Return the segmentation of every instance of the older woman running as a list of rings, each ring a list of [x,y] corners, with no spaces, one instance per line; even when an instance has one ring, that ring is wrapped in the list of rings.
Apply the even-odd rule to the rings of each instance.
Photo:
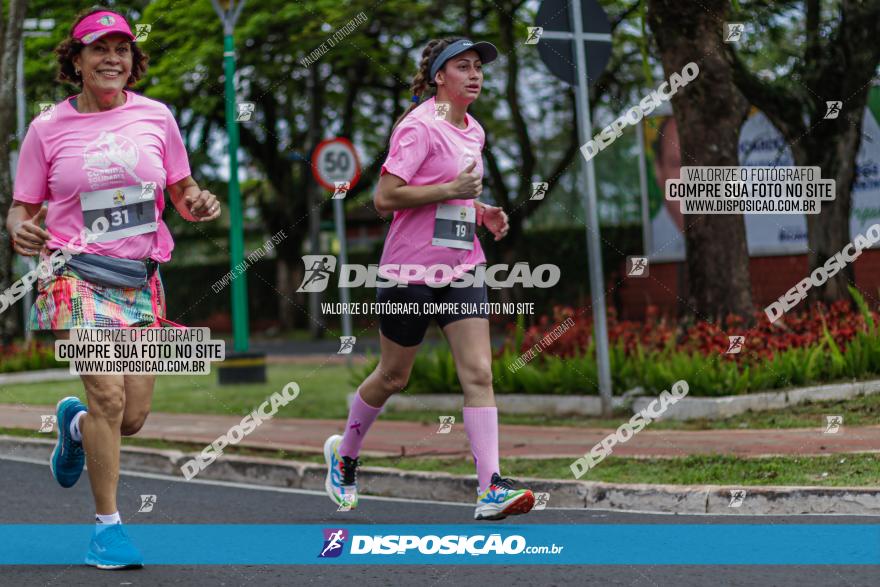
[[[68,38],[56,48],[60,69],[58,80],[81,86],[81,92],[47,109],[31,123],[22,144],[7,227],[17,253],[47,262],[51,254],[80,239],[83,230],[102,223],[106,230],[97,235],[59,269],[38,281],[38,294],[30,314],[29,328],[53,331],[58,338],[67,338],[73,328],[125,328],[158,325],[165,313],[164,290],[157,266],[169,260],[174,242],[162,218],[165,188],[178,212],[189,221],[210,221],[221,215],[216,196],[200,188],[191,176],[187,154],[177,123],[167,106],[126,89],[145,75],[148,57],[139,49],[126,19],[116,12],[94,8],[75,19]],[[88,407],[75,396],[62,398],[57,405],[58,441],[50,463],[52,475],[63,488],[75,485],[86,461],[96,508],[96,524],[85,563],[104,569],[140,567],[144,560],[123,529],[116,504],[121,436],[138,433],[150,410],[155,376],[109,375],[81,375]]]

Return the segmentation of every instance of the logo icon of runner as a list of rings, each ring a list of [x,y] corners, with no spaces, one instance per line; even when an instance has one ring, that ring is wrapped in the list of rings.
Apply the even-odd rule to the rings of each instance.
[[[837,119],[841,111],[842,105],[842,101],[826,101],[826,112],[823,119]]]
[[[725,37],[725,43],[734,43],[739,42],[744,32],[744,24],[740,23],[726,23],[727,33]]]
[[[156,504],[156,495],[148,495],[144,494],[146,495],[141,495],[141,504],[139,508],[138,513],[147,513],[151,512]]]
[[[135,24],[135,32],[136,42],[142,42],[147,40],[150,32],[151,32],[151,24]]]
[[[336,260],[335,256],[327,255],[303,255],[303,262],[306,269],[306,275],[301,285],[297,291],[310,293],[324,291],[329,283],[329,277],[335,269],[336,264]]]
[[[525,42],[525,44],[533,45],[538,43],[543,32],[543,27],[528,27],[528,36]]]
[[[352,351],[356,342],[356,336],[341,336],[340,339],[340,348],[336,354],[351,354]]]
[[[826,428],[823,434],[835,434],[839,432],[841,427],[843,423],[843,417],[836,415],[830,415],[826,417]]]
[[[335,184],[335,190],[332,199],[344,199],[347,193],[350,188],[350,182],[344,181],[336,181]]]
[[[455,416],[439,416],[440,426],[436,433],[439,434],[447,434],[451,432],[452,426],[455,422]]]
[[[343,529],[324,529],[324,545],[323,549],[319,555],[319,558],[323,558],[338,557],[341,553],[348,533]]]
[[[236,122],[246,122],[250,121],[255,110],[255,104],[252,102],[239,102],[237,105],[237,109]]]
[[[56,420],[56,415],[41,415],[41,424],[38,432],[43,433],[50,433],[53,431]]]
[[[627,264],[629,268],[627,275],[630,277],[648,277],[648,261],[647,257],[640,257],[632,256],[627,258]]]
[[[533,495],[535,495],[535,504],[533,509],[537,510],[541,510],[545,509],[549,501],[549,492],[538,492]]]
[[[532,193],[529,200],[542,200],[546,194],[549,185],[548,182],[532,182]]]
[[[738,354],[742,349],[744,342],[744,336],[729,336],[729,346],[727,350],[726,349],[726,354]]]
[[[747,492],[742,489],[734,489],[730,490],[730,494],[731,498],[728,507],[734,508],[738,508],[742,505]]]

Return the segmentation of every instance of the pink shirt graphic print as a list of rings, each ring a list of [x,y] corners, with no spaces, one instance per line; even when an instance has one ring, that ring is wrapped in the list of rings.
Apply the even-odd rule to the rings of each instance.
[[[46,229],[51,234],[48,249],[58,249],[75,239],[84,226],[92,227],[83,216],[93,217],[88,200],[97,201],[94,193],[105,189],[114,196],[112,205],[122,204],[145,183],[154,182],[155,230],[89,244],[83,252],[130,259],[153,259],[160,262],[169,261],[174,246],[172,238],[161,216],[165,206],[164,188],[191,175],[186,150],[178,126],[167,106],[159,102],[125,90],[126,104],[107,111],[81,114],[66,99],[48,113],[37,117],[31,122],[21,148],[14,188],[14,200],[32,204],[48,202]]]

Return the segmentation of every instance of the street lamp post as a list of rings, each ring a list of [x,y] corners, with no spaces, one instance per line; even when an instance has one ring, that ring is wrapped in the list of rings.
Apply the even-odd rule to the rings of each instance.
[[[244,267],[243,212],[238,175],[238,161],[239,135],[235,87],[235,50],[233,32],[246,0],[228,0],[221,5],[220,0],[210,0],[223,25],[224,39],[225,110],[229,145],[229,174],[230,254],[231,268],[235,273],[236,267]],[[232,310],[234,353],[227,353],[226,358],[218,369],[218,381],[223,384],[267,382],[265,353],[248,352],[248,311],[246,270],[232,280]]]
[[[239,140],[238,123],[236,119],[236,99],[234,82],[235,72],[235,54],[233,33],[235,25],[245,4],[245,0],[228,0],[225,10],[218,0],[212,0],[212,4],[224,26],[225,112],[229,145],[229,173],[230,255],[233,270],[243,262],[244,256],[242,204],[238,176],[238,156]],[[232,313],[234,348],[235,352],[247,352],[249,347],[248,338],[247,274],[243,272],[232,281]]]

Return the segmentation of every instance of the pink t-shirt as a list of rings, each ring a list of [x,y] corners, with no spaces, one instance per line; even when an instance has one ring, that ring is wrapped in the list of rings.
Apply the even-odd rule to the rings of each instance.
[[[381,172],[394,174],[413,186],[439,184],[453,181],[472,161],[476,161],[475,173],[483,174],[482,150],[485,140],[485,131],[469,114],[464,115],[467,125],[463,130],[442,118],[435,119],[435,99],[431,98],[418,106],[402,120],[391,136],[389,153]],[[476,265],[486,261],[479,239],[474,234],[472,250],[433,245],[435,217],[440,202],[395,211],[385,242],[380,265],[416,264],[428,267],[437,264],[458,268],[447,279],[440,271],[428,276],[427,280],[434,284],[445,283],[457,278]],[[426,279],[407,279],[395,270],[385,270],[380,274],[409,283],[426,283]],[[448,199],[441,204],[474,207],[474,199]]]
[[[14,187],[14,200],[34,204],[49,201],[45,227],[51,236],[48,247],[55,251],[71,242],[79,243],[79,235],[84,226],[84,213],[79,194],[155,182],[156,231],[101,242],[92,242],[85,247],[84,252],[129,259],[153,259],[160,262],[169,261],[174,244],[171,235],[160,217],[165,205],[163,189],[191,175],[186,150],[177,123],[165,104],[125,90],[126,104],[107,111],[80,114],[67,99],[55,106],[54,111],[38,116],[31,122],[21,147]]]

